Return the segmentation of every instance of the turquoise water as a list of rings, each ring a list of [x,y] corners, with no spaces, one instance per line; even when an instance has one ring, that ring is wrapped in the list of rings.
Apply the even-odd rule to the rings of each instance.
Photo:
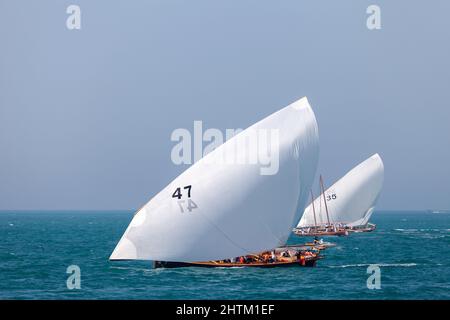
[[[5,212],[0,212],[0,299],[7,299],[450,299],[450,213],[433,214],[426,212],[378,212],[373,215],[373,221],[378,227],[374,233],[355,234],[348,237],[326,239],[337,243],[337,247],[325,251],[325,259],[320,261],[316,268],[257,269],[253,268],[215,269],[188,268],[151,270],[148,262],[109,262],[108,257],[131,219],[132,212]],[[371,290],[367,289],[367,265],[380,263],[381,275],[381,290]],[[78,265],[81,270],[81,289],[69,290],[66,285],[67,275],[66,268],[70,265]],[[289,243],[300,243],[306,239],[292,236]]]

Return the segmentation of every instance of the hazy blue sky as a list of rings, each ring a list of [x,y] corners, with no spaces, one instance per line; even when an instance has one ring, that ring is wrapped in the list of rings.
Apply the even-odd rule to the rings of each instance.
[[[377,151],[385,162],[385,184],[378,209],[407,209],[450,208],[450,1],[263,1],[259,0],[187,1],[160,0],[156,1],[32,1],[0,0],[0,209],[130,209],[139,207],[187,167],[172,165],[170,133],[177,128],[192,128],[194,120],[203,120],[205,128],[244,128],[306,94],[315,112],[319,125],[321,152],[319,169],[328,184]],[[371,31],[366,28],[366,7],[374,3],[381,7],[382,29]],[[78,4],[82,11],[81,30],[68,30],[66,9],[69,4]]]

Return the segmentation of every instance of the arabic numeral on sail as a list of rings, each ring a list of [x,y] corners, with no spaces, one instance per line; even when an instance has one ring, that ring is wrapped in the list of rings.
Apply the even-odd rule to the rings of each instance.
[[[177,202],[180,209],[181,214],[182,213],[186,212],[185,209],[190,212],[195,209],[199,207],[197,205],[192,199],[188,199],[187,203],[186,205],[186,200],[180,200]]]
[[[179,202],[178,200],[178,204],[181,212],[184,213],[183,204],[186,202],[184,200],[180,200]]]
[[[187,208],[190,213],[193,209],[194,209],[198,208],[197,204],[191,199],[188,200],[188,204]]]

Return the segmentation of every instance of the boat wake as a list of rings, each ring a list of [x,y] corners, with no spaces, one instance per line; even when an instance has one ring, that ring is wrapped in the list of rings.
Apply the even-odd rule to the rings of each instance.
[[[110,266],[110,269],[123,270],[129,271],[132,272],[142,272],[146,273],[151,272],[156,269],[149,268],[145,269],[147,268],[128,267],[112,266]]]
[[[450,231],[450,229],[438,229],[434,228],[424,229],[406,229],[396,228],[398,229],[394,229],[394,231],[403,232],[439,232],[443,231],[446,232]]]
[[[409,236],[419,237],[423,239],[436,239],[445,238],[449,236],[449,229],[438,229],[434,228],[428,229],[406,229],[396,228],[398,229],[393,229],[394,233]]]
[[[418,265],[415,263],[395,263],[391,264],[381,263],[375,263],[373,264],[353,264],[334,266],[326,266],[329,268],[342,268],[361,267],[367,267],[372,265],[376,265],[380,267],[413,267]]]

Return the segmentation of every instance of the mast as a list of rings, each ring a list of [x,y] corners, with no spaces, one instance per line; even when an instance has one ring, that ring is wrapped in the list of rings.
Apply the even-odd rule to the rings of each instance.
[[[323,198],[326,211],[327,218],[328,224],[329,226],[330,224],[330,222],[328,209],[325,196],[325,191],[323,181],[322,175],[320,175],[320,185],[321,183],[322,194]]]
[[[311,196],[312,206],[314,218],[315,225],[317,228],[317,223],[315,209],[314,202],[314,198],[313,194],[312,189],[310,190]]]

